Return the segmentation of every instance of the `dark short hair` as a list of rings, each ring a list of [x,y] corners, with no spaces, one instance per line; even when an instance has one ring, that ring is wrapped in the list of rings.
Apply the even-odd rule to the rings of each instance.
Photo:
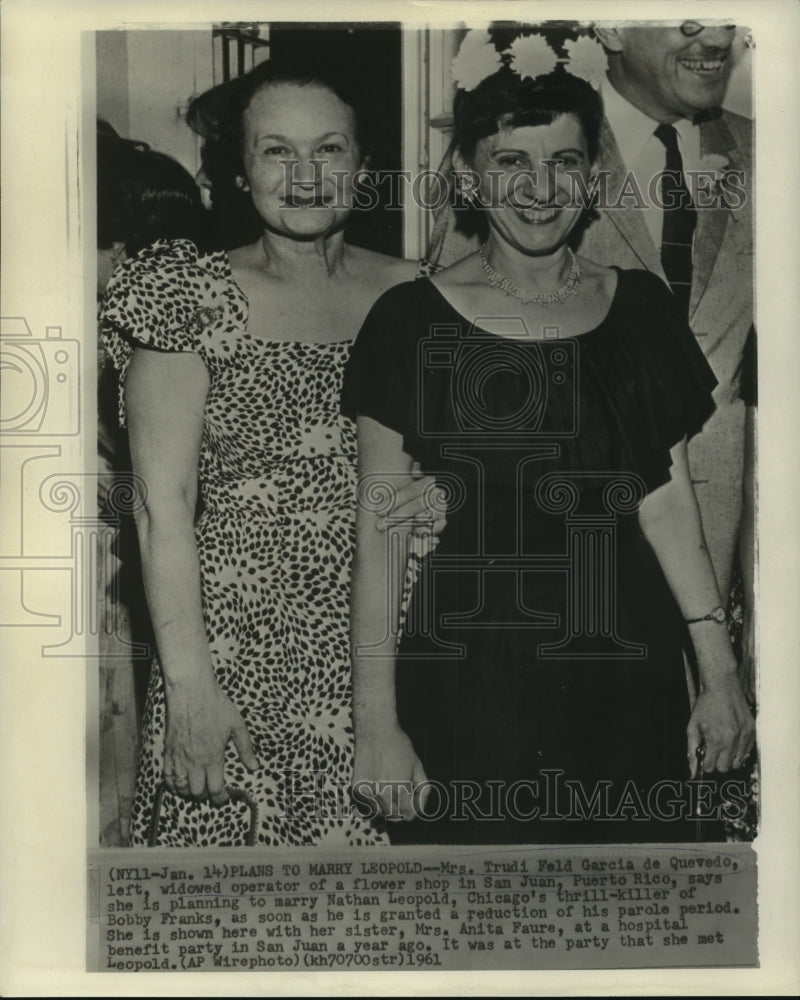
[[[97,140],[97,244],[99,249],[108,249],[116,242],[122,242],[129,257],[157,239],[191,239],[201,250],[207,248],[209,231],[207,214],[203,208],[199,190],[191,174],[175,160],[168,156],[150,149],[145,143],[123,139],[105,122],[98,121]]]
[[[243,174],[241,150],[244,130],[244,115],[256,93],[265,87],[277,84],[315,85],[329,90],[353,111],[356,125],[356,140],[364,158],[371,152],[371,120],[360,91],[352,75],[314,53],[285,59],[274,58],[260,64],[242,77],[213,88],[191,101],[186,120],[191,128],[204,139],[204,166],[213,185],[216,180],[230,179]]]
[[[368,105],[363,99],[363,80],[360,87],[355,75],[318,53],[295,54],[290,58],[274,57],[260,64],[243,76],[214,87],[195,98],[188,108],[187,123],[203,140],[201,155],[203,169],[209,181],[216,224],[222,244],[229,248],[256,241],[263,232],[263,223],[248,194],[237,185],[237,178],[244,176],[242,152],[244,114],[256,93],[266,86],[287,83],[302,86],[314,85],[326,88],[353,110],[356,128],[356,138],[363,160],[372,152],[372,138],[375,128]]]
[[[474,90],[457,92],[454,104],[453,144],[469,162],[472,158],[478,140],[497,133],[502,126],[512,128],[551,123],[561,115],[572,114],[578,118],[585,134],[590,159],[594,160],[598,152],[600,130],[603,118],[602,102],[599,93],[586,81],[570,74],[560,67],[550,73],[533,78],[521,76],[505,65],[480,82]]]

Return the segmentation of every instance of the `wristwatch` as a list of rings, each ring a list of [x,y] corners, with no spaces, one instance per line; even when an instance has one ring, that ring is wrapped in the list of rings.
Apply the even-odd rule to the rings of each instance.
[[[713,621],[719,624],[724,624],[729,620],[725,609],[721,606],[716,606],[709,613],[704,616],[685,620],[686,625],[705,621]]]

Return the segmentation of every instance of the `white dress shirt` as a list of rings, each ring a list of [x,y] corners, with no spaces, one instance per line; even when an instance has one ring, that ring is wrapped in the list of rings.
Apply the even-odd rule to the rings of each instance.
[[[666,159],[665,146],[653,133],[660,123],[649,117],[620,95],[608,80],[604,79],[600,89],[606,117],[616,140],[625,169],[634,175],[647,207],[642,213],[656,249],[661,247],[663,219],[663,210],[656,204],[652,204],[648,191],[649,180],[664,171]],[[691,120],[683,118],[673,123],[678,136],[678,144],[682,159],[684,172],[698,170],[700,161],[700,129]],[[690,178],[686,177],[687,185],[691,191]]]

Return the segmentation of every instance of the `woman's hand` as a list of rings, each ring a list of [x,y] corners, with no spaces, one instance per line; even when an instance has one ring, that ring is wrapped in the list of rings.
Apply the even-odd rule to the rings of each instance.
[[[723,772],[740,767],[753,749],[754,741],[754,722],[736,674],[732,673],[715,680],[712,686],[702,686],[694,707],[687,729],[690,776],[695,778],[698,768],[696,752],[702,743],[704,747],[702,770],[707,773],[715,770]]]
[[[232,738],[243,764],[252,772],[259,766],[244,720],[232,702],[219,687],[214,677],[193,678],[191,683],[173,685],[167,696],[167,723],[164,758],[164,780],[167,787],[176,794],[201,800],[208,796],[214,805],[222,805],[228,798],[224,775],[224,758],[228,741]]]
[[[227,743],[232,737],[243,763],[251,771],[259,767],[241,714],[217,685],[203,617],[201,572],[194,528],[199,462],[209,377],[202,358],[192,353],[166,353],[135,348],[125,383],[133,468],[147,484],[146,501],[135,513],[140,545],[144,583],[155,634],[159,663],[165,680],[167,719],[164,759],[164,782],[174,794],[199,799],[209,797],[216,806],[228,800],[224,777],[224,762]]]
[[[424,554],[437,545],[436,539],[442,532],[447,522],[445,497],[443,492],[437,488],[435,477],[423,475],[419,462],[414,462],[410,471],[412,479],[407,485],[397,490],[392,507],[386,515],[377,522],[378,529],[385,532],[390,527],[408,525],[415,537],[429,541]]]
[[[415,789],[427,780],[422,766],[407,735],[399,725],[393,725],[377,735],[356,740],[353,779],[353,794],[358,801],[370,803],[371,807],[391,821],[412,820],[418,816],[425,802],[429,789],[423,789],[421,798]]]

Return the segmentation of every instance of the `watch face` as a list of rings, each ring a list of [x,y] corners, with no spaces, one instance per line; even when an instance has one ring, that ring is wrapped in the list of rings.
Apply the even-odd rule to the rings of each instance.
[[[720,606],[713,609],[711,613],[712,618],[719,623],[724,623],[727,617],[725,611],[723,607]]]

